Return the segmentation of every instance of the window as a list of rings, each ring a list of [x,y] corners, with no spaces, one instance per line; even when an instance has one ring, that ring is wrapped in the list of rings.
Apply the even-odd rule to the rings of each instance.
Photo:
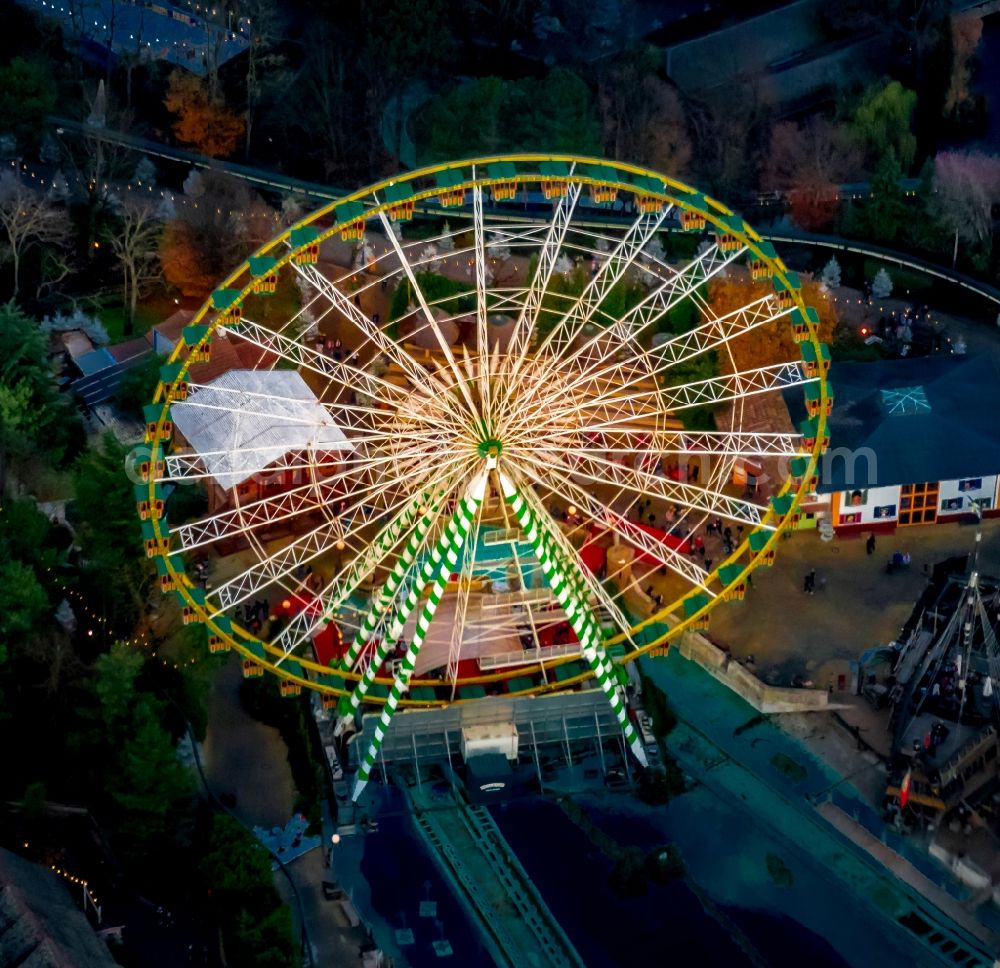
[[[849,525],[861,523],[862,515],[859,511],[855,513],[851,513],[841,514],[839,522],[842,525]]]
[[[924,483],[903,485],[901,492],[899,520],[900,526],[935,523],[937,514],[939,487],[938,482],[926,482]]]

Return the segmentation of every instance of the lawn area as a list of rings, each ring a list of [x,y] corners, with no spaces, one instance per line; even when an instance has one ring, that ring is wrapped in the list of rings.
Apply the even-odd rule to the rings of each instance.
[[[97,311],[98,317],[108,333],[112,345],[144,335],[150,328],[166,319],[181,307],[169,296],[158,294],[141,300],[138,305],[133,333],[126,335],[124,331],[125,317],[125,308],[123,304],[115,302],[107,305]]]

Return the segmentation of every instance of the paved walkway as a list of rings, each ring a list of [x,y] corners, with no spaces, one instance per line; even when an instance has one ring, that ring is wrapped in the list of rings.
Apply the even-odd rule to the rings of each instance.
[[[235,814],[245,825],[269,828],[286,824],[292,815],[295,790],[287,758],[287,749],[278,731],[253,719],[240,705],[239,692],[242,675],[240,663],[235,654],[217,675],[209,707],[209,723],[202,755],[207,779],[215,794],[233,793],[236,797]]]
[[[794,675],[801,675],[820,688],[837,687],[837,676],[848,672],[848,663],[870,646],[892,642],[911,613],[936,562],[974,550],[974,527],[949,524],[898,529],[894,536],[879,536],[874,555],[867,556],[864,538],[842,538],[825,544],[814,531],[799,532],[780,544],[774,567],[756,571],[745,601],[720,605],[712,614],[709,637],[741,659],[753,654],[757,676],[774,684],[789,685]],[[985,521],[980,570],[1000,576],[1000,520]],[[909,571],[886,575],[885,561],[895,549],[908,551],[913,558]],[[815,567],[818,589],[812,597],[802,592],[803,576]]]

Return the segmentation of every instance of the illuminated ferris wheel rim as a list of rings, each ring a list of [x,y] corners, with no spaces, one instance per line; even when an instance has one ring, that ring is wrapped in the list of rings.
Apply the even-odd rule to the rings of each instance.
[[[339,234],[343,237],[376,217],[388,228],[387,214],[401,207],[428,209],[435,215],[472,217],[463,204],[469,190],[481,201],[484,188],[510,198],[518,189],[533,186],[553,191],[555,202],[572,185],[587,187],[596,196],[627,192],[653,209],[656,204],[687,213],[734,239],[759,264],[764,265],[775,286],[801,318],[818,359],[821,351],[814,317],[803,303],[797,280],[763,239],[728,208],[681,183],[644,168],[597,159],[560,155],[509,155],[432,166],[370,186],[317,210],[268,242],[225,280],[220,290],[231,293],[231,306],[237,306],[255,290],[254,262],[268,261],[272,273],[293,263],[297,255]],[[701,603],[690,592],[607,641],[611,646],[672,615],[676,623],[654,640],[640,645],[616,661],[629,661],[668,642],[693,625],[698,626],[731,584],[743,582],[750,571],[773,556],[773,543],[794,517],[824,446],[827,387],[822,370],[817,383],[820,406],[815,423],[815,437],[804,452],[809,465],[796,491],[789,479],[760,519],[765,539],[751,542],[751,533],[703,579],[703,589],[716,589]],[[333,695],[345,695],[362,676],[358,670],[331,669],[299,656],[292,656],[233,624],[209,607],[184,573],[180,558],[164,550],[159,555],[158,569],[175,583],[179,598],[207,628],[209,635],[220,638],[247,658],[288,681]],[[195,338],[179,341],[168,362],[174,380],[184,380],[191,363],[224,321],[224,308],[209,298],[188,325]],[[571,654],[511,670],[460,678],[455,685],[493,683],[535,673],[575,660]],[[152,466],[166,453],[161,440],[170,402],[161,381],[154,400],[161,405],[151,450]],[[562,690],[592,676],[590,670],[560,682],[548,682],[520,691],[530,694]],[[308,679],[306,671],[328,677],[334,671],[343,686]],[[432,207],[433,201],[462,196],[463,207]],[[428,700],[403,699],[401,705],[439,706],[441,699]],[[150,524],[155,539],[169,538],[157,517]],[[157,479],[149,475],[149,500],[153,502]],[[518,221],[550,221],[517,213]],[[437,682],[416,676],[412,685]],[[377,678],[378,685],[391,684],[391,678]],[[380,702],[383,698],[372,696],[364,701]]]

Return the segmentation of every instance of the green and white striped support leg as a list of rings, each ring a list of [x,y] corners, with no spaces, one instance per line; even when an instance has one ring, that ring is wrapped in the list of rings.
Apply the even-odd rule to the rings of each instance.
[[[449,520],[441,537],[421,566],[419,572],[392,623],[384,635],[378,648],[350,697],[341,701],[340,714],[353,717],[371,686],[383,661],[398,640],[411,613],[417,605],[424,590],[436,574],[447,551],[457,539],[465,515],[474,514],[477,506],[465,497]]]
[[[434,502],[429,504],[427,511],[417,519],[416,525],[409,540],[401,553],[380,592],[360,626],[349,648],[341,660],[341,668],[350,670],[364,646],[370,638],[378,624],[380,617],[393,600],[395,595],[407,572],[412,565],[437,513],[440,503],[440,497]],[[389,547],[395,537],[387,535]]]
[[[455,514],[459,519],[458,531],[438,561],[437,573],[427,601],[417,619],[415,632],[376,725],[374,736],[360,764],[352,797],[356,802],[366,786],[393,715],[413,673],[418,654],[444,593],[449,577],[459,565],[463,546],[473,525],[479,506],[484,498],[488,474],[482,473],[473,480],[465,499]]]
[[[500,477],[505,496],[529,542],[533,546],[544,574],[580,641],[582,654],[591,667],[600,686],[613,710],[629,746],[640,763],[647,767],[648,762],[640,737],[629,717],[610,666],[606,660],[595,620],[589,614],[589,609],[579,603],[571,593],[569,585],[551,554],[532,512],[507,476],[501,472]]]

